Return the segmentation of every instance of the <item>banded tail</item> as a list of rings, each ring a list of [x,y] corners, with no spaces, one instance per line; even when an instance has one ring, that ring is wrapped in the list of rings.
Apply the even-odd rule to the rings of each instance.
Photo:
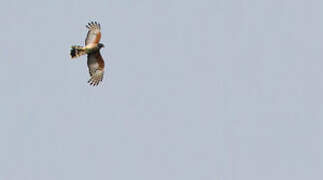
[[[70,54],[72,58],[75,58],[80,56],[86,54],[85,48],[81,46],[73,46],[72,45]]]

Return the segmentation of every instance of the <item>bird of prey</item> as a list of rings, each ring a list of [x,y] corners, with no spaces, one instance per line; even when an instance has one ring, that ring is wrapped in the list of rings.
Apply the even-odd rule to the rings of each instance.
[[[87,36],[85,42],[85,46],[81,46],[77,45],[71,47],[71,49],[70,54],[72,59],[83,55],[87,54],[87,63],[89,70],[90,78],[87,82],[91,85],[96,86],[103,80],[104,70],[104,61],[100,53],[100,49],[105,46],[101,43],[99,43],[101,38],[101,27],[99,23],[95,22],[91,22],[86,25],[86,26],[88,30]]]

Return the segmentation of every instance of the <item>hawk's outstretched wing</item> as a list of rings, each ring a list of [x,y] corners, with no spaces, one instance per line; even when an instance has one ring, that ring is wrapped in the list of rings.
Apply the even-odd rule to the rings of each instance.
[[[91,85],[96,86],[103,80],[104,70],[104,61],[99,51],[97,51],[97,52],[89,54],[88,55],[87,62],[89,70],[90,75],[91,77],[88,82]]]
[[[85,41],[85,45],[91,44],[95,44],[95,45],[99,43],[101,36],[100,28],[101,30],[101,28],[99,23],[95,22],[91,22],[86,25],[86,26],[89,30],[87,34],[86,40]]]

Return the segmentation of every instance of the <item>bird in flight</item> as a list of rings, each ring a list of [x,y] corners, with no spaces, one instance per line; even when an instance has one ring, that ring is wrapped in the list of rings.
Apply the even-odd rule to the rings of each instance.
[[[99,43],[101,38],[101,27],[99,23],[95,22],[91,22],[86,25],[86,26],[88,30],[87,36],[85,42],[85,46],[74,45],[71,48],[70,54],[72,59],[83,55],[87,54],[87,63],[89,70],[90,78],[87,82],[91,85],[96,86],[103,80],[104,70],[104,65],[105,67],[104,61],[100,53],[100,49],[105,46],[101,43]]]

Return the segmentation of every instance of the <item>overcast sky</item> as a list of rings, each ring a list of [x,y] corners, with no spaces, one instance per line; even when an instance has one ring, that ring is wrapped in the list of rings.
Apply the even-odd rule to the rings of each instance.
[[[138,0],[134,1],[106,0],[57,0],[53,1],[33,0],[11,0],[2,2],[0,8],[1,31],[0,41],[0,84],[0,180],[207,180],[286,180],[323,179],[323,145],[322,141],[323,97],[323,20],[323,1],[306,0],[274,0],[270,1],[248,0]],[[97,87],[92,87],[87,84],[89,77],[85,56],[71,61],[69,55],[70,45],[83,44],[87,32],[85,26],[91,20],[100,21],[102,28],[102,42],[106,46],[101,50],[106,63],[106,71],[103,83]]]

